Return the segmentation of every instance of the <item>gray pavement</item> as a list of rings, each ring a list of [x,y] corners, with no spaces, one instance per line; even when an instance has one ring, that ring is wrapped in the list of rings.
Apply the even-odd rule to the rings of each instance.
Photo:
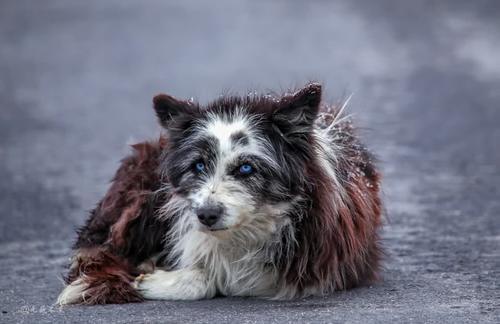
[[[0,323],[109,322],[159,322],[254,323],[303,322],[390,323],[499,323],[500,317],[500,3],[496,1],[227,1],[43,1],[1,0],[0,5]],[[282,302],[229,298],[190,302],[148,302],[140,304],[61,308],[52,306],[62,286],[60,277],[70,252],[75,227],[83,222],[88,211],[104,192],[120,158],[128,152],[127,143],[157,136],[159,130],[150,107],[151,97],[162,90],[180,97],[193,97],[204,102],[224,91],[244,93],[249,90],[279,90],[303,84],[310,79],[324,82],[325,98],[333,101],[354,91],[350,107],[365,140],[379,157],[384,176],[384,197],[387,214],[383,238],[388,251],[383,281],[372,286],[338,293],[328,297]]]

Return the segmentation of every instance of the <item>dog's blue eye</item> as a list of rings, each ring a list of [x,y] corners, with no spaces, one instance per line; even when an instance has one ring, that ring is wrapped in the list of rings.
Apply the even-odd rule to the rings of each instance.
[[[242,164],[239,170],[240,174],[245,174],[243,175],[251,174],[253,171],[253,169],[251,165],[247,164]]]
[[[196,171],[201,173],[202,172],[203,172],[205,168],[205,164],[203,162],[200,162],[196,163],[195,167]]]

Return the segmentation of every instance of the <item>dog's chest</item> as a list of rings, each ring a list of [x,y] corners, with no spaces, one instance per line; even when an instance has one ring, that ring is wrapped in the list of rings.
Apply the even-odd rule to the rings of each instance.
[[[271,294],[275,289],[276,284],[275,275],[275,270],[271,265],[265,254],[265,248],[233,244],[223,244],[208,237],[201,239],[197,236],[197,244],[189,244],[183,254],[183,259],[181,263],[187,266],[195,264],[205,272],[209,281],[214,284],[220,294],[224,295],[241,296],[261,295]]]

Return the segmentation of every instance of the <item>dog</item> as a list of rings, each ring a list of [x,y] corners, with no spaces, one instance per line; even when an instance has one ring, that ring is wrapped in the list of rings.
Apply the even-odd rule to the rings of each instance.
[[[311,83],[297,91],[280,95],[222,96],[206,106],[161,94],[153,98],[153,106],[159,121],[165,131],[158,139],[133,145],[133,153],[123,160],[108,191],[79,231],[72,260],[65,280],[67,285],[58,297],[58,304],[99,304],[137,302],[145,299],[168,300],[194,300],[223,296],[250,296],[274,299],[290,299],[314,295],[323,295],[372,282],[378,279],[383,250],[379,239],[382,206],[379,192],[381,177],[371,154],[360,142],[348,116],[342,116],[345,105],[329,106],[321,101],[322,85]]]

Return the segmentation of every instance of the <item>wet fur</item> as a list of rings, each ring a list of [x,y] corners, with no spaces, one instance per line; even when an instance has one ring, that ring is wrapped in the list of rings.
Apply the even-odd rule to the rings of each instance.
[[[340,116],[340,108],[320,104],[321,86],[312,84],[294,93],[277,96],[224,97],[204,107],[163,95],[155,97],[155,108],[160,122],[168,131],[157,140],[134,145],[132,154],[123,160],[108,192],[79,232],[73,260],[66,279],[68,285],[59,298],[59,304],[79,303],[94,304],[135,302],[145,298],[162,299],[189,299],[210,298],[217,294],[253,296],[281,299],[324,294],[377,280],[382,252],[377,234],[381,223],[381,202],[379,196],[380,176],[373,163],[373,158],[359,141],[350,122]],[[204,184],[186,172],[188,158],[193,150],[184,140],[197,138],[201,127],[218,118],[229,120],[236,118],[235,111],[242,107],[241,115],[252,129],[245,129],[252,141],[252,130],[257,128],[266,145],[255,145],[256,155],[263,159],[262,179],[241,187],[242,195],[252,194],[254,218],[234,229],[215,233],[200,231],[192,214],[192,203]],[[232,186],[238,192],[240,183],[233,180]],[[186,293],[176,294],[177,289]]]

